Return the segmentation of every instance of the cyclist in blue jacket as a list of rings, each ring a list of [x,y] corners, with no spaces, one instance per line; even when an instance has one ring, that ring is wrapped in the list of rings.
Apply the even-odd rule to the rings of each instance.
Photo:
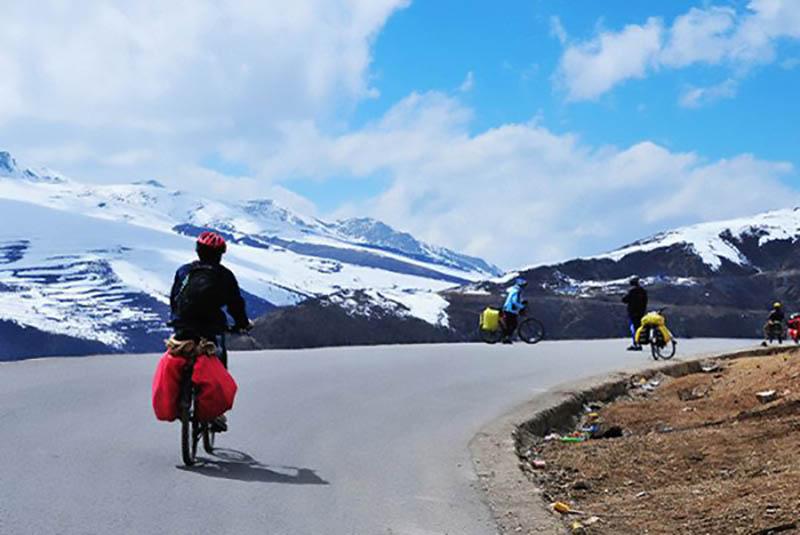
[[[523,278],[517,278],[513,286],[507,290],[507,296],[503,306],[503,314],[502,314],[504,333],[503,343],[508,344],[512,343],[511,337],[517,327],[519,314],[527,307],[527,301],[522,299],[522,291],[527,285],[527,281]]]

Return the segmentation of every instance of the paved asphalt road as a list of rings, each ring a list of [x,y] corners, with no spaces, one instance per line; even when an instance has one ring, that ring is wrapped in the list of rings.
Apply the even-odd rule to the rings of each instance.
[[[478,490],[466,444],[482,426],[518,404],[561,383],[630,366],[649,364],[647,355],[624,352],[625,341],[546,342],[536,346],[448,345],[234,353],[230,366],[241,387],[231,419],[231,431],[217,441],[225,449],[197,469],[180,467],[178,425],[155,422],[150,405],[150,383],[157,355],[48,359],[0,364],[0,534],[325,534],[466,535],[495,533],[492,520]],[[742,347],[753,342],[716,340],[687,340],[679,345],[682,355]]]

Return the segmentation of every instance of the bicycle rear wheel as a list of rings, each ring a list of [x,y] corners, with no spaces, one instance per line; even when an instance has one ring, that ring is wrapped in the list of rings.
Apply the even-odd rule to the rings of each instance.
[[[181,395],[180,406],[181,436],[181,447],[183,463],[187,466],[193,466],[196,462],[198,444],[202,434],[201,424],[195,418],[195,409],[197,405],[196,394],[193,385],[187,389],[184,388]]]
[[[191,409],[188,404],[182,402],[180,418],[181,422],[181,447],[183,463],[187,466],[191,466],[195,464],[196,456],[196,447],[193,447],[194,443],[194,435],[193,430],[194,426],[191,415]]]
[[[520,324],[517,331],[520,339],[529,344],[534,344],[544,339],[545,335],[544,325],[537,319],[529,317],[523,320]]]
[[[479,334],[482,341],[489,344],[495,344],[502,339],[503,333],[501,329],[489,330],[479,329]]]

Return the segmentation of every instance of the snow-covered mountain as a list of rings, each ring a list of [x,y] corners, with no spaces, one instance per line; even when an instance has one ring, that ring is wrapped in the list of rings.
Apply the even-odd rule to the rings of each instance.
[[[428,295],[428,308],[434,313],[441,312],[447,323],[402,321],[404,310],[385,295],[360,292],[309,300],[295,308],[296,313],[271,314],[258,324],[258,335],[269,343],[282,347],[314,344],[383,342],[462,341],[475,339],[477,318],[483,307],[501,305],[506,288],[516,276],[522,275],[530,281],[525,294],[531,304],[533,314],[544,322],[549,338],[623,337],[628,333],[625,306],[619,301],[627,290],[631,275],[639,275],[650,294],[652,307],[667,306],[669,322],[679,337],[696,336],[758,337],[767,312],[774,300],[784,301],[789,311],[800,311],[800,210],[785,209],[734,220],[705,223],[664,232],[602,255],[575,259],[552,265],[540,265],[438,292],[444,303]],[[321,332],[311,339],[305,334],[314,325],[336,325],[336,332]],[[377,333],[370,339],[364,338],[364,332]],[[348,311],[351,320],[344,321],[343,311]]]
[[[253,316],[279,306],[295,305],[309,298],[366,288],[384,293],[407,308],[409,314],[426,320],[430,318],[429,294],[452,286],[498,274],[497,268],[481,260],[423,243],[374,219],[355,219],[329,223],[293,212],[270,200],[255,200],[239,203],[207,199],[187,192],[172,190],[155,181],[113,185],[95,185],[78,182],[51,171],[23,168],[6,152],[0,152],[0,336],[0,355],[22,352],[30,335],[53,342],[54,352],[83,352],[85,348],[125,351],[157,348],[164,331],[169,291],[176,266],[193,258],[193,237],[210,228],[224,234],[231,244],[224,262],[237,273]],[[18,341],[20,351],[10,347],[9,339]],[[26,354],[42,354],[34,346]]]
[[[540,274],[547,273],[568,283],[580,284],[588,288],[601,288],[606,283],[613,285],[624,285],[632,274],[671,281],[676,284],[689,285],[692,277],[696,277],[750,274],[777,269],[792,268],[800,258],[800,208],[788,208],[761,213],[748,217],[697,224],[659,233],[603,254],[579,258],[552,265],[535,265],[519,269],[490,281],[478,283],[478,288],[490,283],[505,284],[521,273]]]
[[[762,255],[757,254],[756,250],[772,245],[794,245],[800,238],[800,208],[771,211],[745,218],[699,224],[661,233],[643,240],[638,241],[607,254],[594,257],[598,259],[606,258],[618,261],[630,255],[678,247],[695,256],[706,266],[713,271],[736,266],[741,268],[758,270]]]
[[[496,275],[500,273],[498,268],[479,258],[463,255],[442,247],[435,246],[418,241],[409,233],[399,232],[385,224],[372,218],[352,218],[336,222],[332,227],[342,235],[362,245],[399,253],[412,258],[430,261],[441,265],[463,269],[473,270],[486,275],[492,274]]]
[[[509,280],[521,273],[529,280],[529,293],[540,308],[539,314],[551,316],[547,323],[551,334],[557,337],[588,337],[624,335],[625,311],[618,300],[629,288],[628,281],[632,275],[639,275],[650,294],[652,303],[668,307],[671,319],[683,336],[759,336],[766,311],[775,300],[784,301],[791,312],[800,310],[800,208],[771,211],[743,218],[698,224],[660,233],[605,254],[571,260],[553,265],[533,266],[494,280],[467,285],[455,292],[449,292],[451,304],[448,310],[452,324],[458,326],[459,310],[474,314],[482,303],[497,301]]]

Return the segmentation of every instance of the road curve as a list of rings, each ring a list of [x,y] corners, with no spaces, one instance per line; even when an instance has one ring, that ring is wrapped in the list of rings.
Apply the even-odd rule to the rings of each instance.
[[[155,422],[150,405],[150,383],[157,355],[45,359],[0,364],[0,534],[226,534],[483,535],[495,533],[494,524],[478,490],[467,447],[469,440],[483,425],[531,397],[564,382],[649,362],[646,354],[626,353],[624,340],[543,343],[536,346],[433,345],[234,353],[230,366],[241,387],[236,406],[230,417],[231,431],[220,438],[221,453],[195,470],[180,467],[178,425]],[[685,340],[680,345],[681,355],[746,347],[751,341]]]

